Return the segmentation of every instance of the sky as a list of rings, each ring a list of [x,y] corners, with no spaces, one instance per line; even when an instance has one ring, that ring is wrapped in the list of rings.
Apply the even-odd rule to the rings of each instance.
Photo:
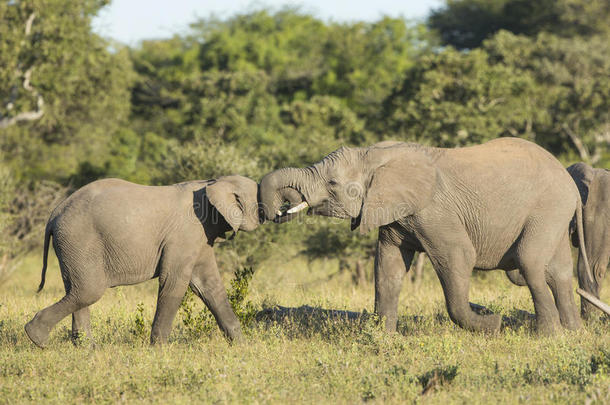
[[[444,0],[282,0],[267,0],[263,1],[241,0],[175,0],[171,1],[155,0],[112,0],[112,3],[100,12],[93,22],[94,31],[103,36],[114,39],[129,45],[136,45],[140,40],[170,37],[174,34],[187,33],[189,24],[200,18],[208,17],[213,14],[221,18],[226,18],[236,14],[268,7],[273,10],[286,6],[299,6],[302,10],[325,20],[340,21],[352,21],[356,20],[373,21],[385,15],[396,17],[400,16],[411,19],[425,18],[431,9],[437,8],[443,4]]]

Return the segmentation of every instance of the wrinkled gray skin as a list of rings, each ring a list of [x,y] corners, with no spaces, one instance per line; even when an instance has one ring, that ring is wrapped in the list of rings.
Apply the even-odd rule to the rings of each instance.
[[[583,163],[578,163],[566,168],[574,180],[579,190],[583,204],[583,222],[586,253],[590,263],[593,275],[592,279],[587,276],[585,260],[580,249],[578,260],[577,271],[580,287],[598,298],[600,297],[601,287],[608,265],[610,256],[610,170],[604,169],[595,169]],[[581,316],[588,317],[595,310],[593,306],[581,298]],[[578,247],[577,241],[573,239],[574,246]]]
[[[579,249],[577,272],[580,287],[600,299],[601,286],[608,266],[610,254],[610,171],[606,169],[595,169],[583,163],[577,163],[567,168],[567,172],[571,175],[579,190],[582,202],[582,213],[583,231],[585,243],[585,254]],[[581,298],[581,315],[585,318],[589,318],[595,311],[594,307],[584,299]],[[518,271],[507,272],[508,277],[514,284],[522,286],[527,284]],[[579,247],[578,232],[572,232],[572,246]],[[591,267],[593,278],[588,276],[585,256],[587,257]]]
[[[560,325],[575,330],[581,323],[572,293],[572,259],[570,255],[568,227],[574,214],[580,211],[580,198],[575,184],[560,163],[549,153],[531,142],[514,138],[502,138],[473,147],[446,149],[394,142],[383,142],[367,148],[341,148],[310,167],[281,169],[266,175],[260,183],[260,198],[267,219],[277,219],[277,211],[286,200],[292,208],[306,200],[312,214],[352,219],[352,230],[359,226],[362,234],[379,227],[375,267],[375,311],[386,320],[386,329],[392,332],[396,329],[398,300],[403,278],[410,266],[415,251],[426,251],[441,282],[449,315],[456,324],[469,330],[497,331],[502,321],[500,315],[479,315],[472,311],[468,303],[469,281],[473,268],[484,270],[497,269],[510,270],[518,268],[525,278],[532,294],[537,317],[537,328],[542,333],[555,333]]]
[[[144,186],[117,179],[106,179],[93,182],[78,190],[55,208],[48,221],[45,234],[44,259],[40,289],[44,286],[49,240],[52,235],[54,248],[58,258],[66,294],[61,300],[37,313],[25,327],[27,334],[36,345],[44,347],[52,328],[67,315],[72,314],[72,337],[76,343],[82,334],[90,335],[89,306],[99,300],[108,287],[137,284],[158,276],[159,286],[157,307],[152,326],[151,343],[166,343],[175,316],[188,286],[200,297],[214,315],[220,328],[230,340],[241,338],[240,324],[231,307],[218,271],[213,249],[214,242],[228,231],[253,230],[259,225],[257,183],[242,176],[226,176],[216,180],[187,182],[168,186]]]

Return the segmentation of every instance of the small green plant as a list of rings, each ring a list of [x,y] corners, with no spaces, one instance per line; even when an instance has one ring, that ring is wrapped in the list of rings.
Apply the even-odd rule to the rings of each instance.
[[[132,332],[135,336],[140,337],[144,337],[146,333],[146,323],[144,317],[144,306],[143,301],[137,304],[135,317],[134,320],[134,326]]]
[[[610,350],[605,350],[601,349],[598,354],[591,356],[590,363],[591,373],[593,374],[606,375],[610,375]]]
[[[231,281],[230,287],[227,292],[228,298],[234,312],[243,326],[249,326],[253,321],[257,312],[256,308],[252,302],[246,300],[250,281],[254,273],[253,268],[245,268],[235,271],[234,277]],[[191,338],[198,338],[205,335],[208,336],[217,328],[216,321],[214,317],[207,307],[203,307],[198,313],[194,308],[195,302],[195,294],[189,289],[188,289],[180,305],[180,311],[182,318],[182,323],[185,329],[187,335]]]
[[[244,268],[236,270],[228,292],[228,298],[235,313],[244,327],[250,326],[254,320],[257,312],[257,309],[252,302],[246,299],[248,293],[249,285],[254,273],[254,269],[251,267],[244,267]]]
[[[193,307],[194,303],[194,293],[189,289],[188,289],[180,305],[180,310],[182,317],[182,322],[185,328],[187,335],[192,338],[198,338],[204,335],[208,336],[216,329],[216,322],[211,312],[205,306],[196,314]]]

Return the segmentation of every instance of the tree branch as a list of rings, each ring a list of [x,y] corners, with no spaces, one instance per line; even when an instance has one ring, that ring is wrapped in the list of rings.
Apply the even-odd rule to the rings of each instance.
[[[562,126],[562,128],[568,137],[569,137],[579,154],[581,159],[589,164],[591,162],[591,158],[589,153],[582,141],[574,131],[572,131],[568,125],[564,123]]]
[[[29,36],[33,22],[36,16],[34,12],[32,12],[28,18],[27,22],[26,20],[25,35],[26,37]]]

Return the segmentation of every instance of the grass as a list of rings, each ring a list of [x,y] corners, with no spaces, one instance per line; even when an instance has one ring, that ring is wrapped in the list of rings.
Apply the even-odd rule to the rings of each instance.
[[[5,285],[0,296],[0,403],[77,403],[82,402],[181,403],[194,402],[281,403],[359,402],[386,403],[420,402],[427,403],[610,403],[610,323],[606,320],[595,320],[579,331],[563,333],[555,337],[537,337],[528,322],[492,336],[461,330],[448,320],[439,283],[430,268],[426,268],[424,281],[417,291],[406,281],[401,295],[399,333],[384,334],[372,318],[352,320],[330,318],[319,312],[309,316],[289,316],[278,322],[258,320],[245,329],[246,341],[230,346],[216,328],[199,327],[198,323],[210,322],[199,299],[188,299],[177,317],[169,345],[151,348],[148,343],[157,290],[156,281],[109,290],[92,308],[92,326],[97,348],[73,347],[69,339],[70,318],[66,318],[54,329],[47,349],[38,349],[27,338],[22,327],[36,312],[64,295],[56,260],[51,257],[45,290],[35,293],[39,281],[40,257],[28,257]],[[337,269],[337,262],[322,261],[309,265],[298,257],[268,262],[257,270],[250,284],[248,300],[258,309],[275,305],[372,312],[374,295],[372,282],[355,287],[346,273],[326,280]],[[471,300],[508,316],[518,316],[518,310],[534,312],[528,289],[512,286],[500,271],[473,278]],[[610,287],[607,282],[602,299],[610,302]],[[227,288],[231,274],[225,274]]]

